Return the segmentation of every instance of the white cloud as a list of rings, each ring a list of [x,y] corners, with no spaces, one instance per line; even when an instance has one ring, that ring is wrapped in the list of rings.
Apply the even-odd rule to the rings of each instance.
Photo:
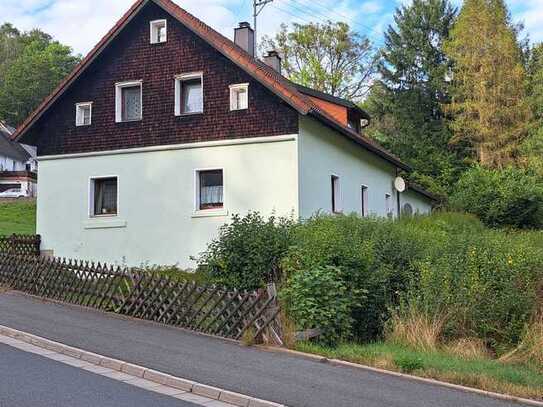
[[[48,33],[61,42],[69,45],[78,53],[86,54],[130,7],[134,0],[23,0],[2,0],[2,20],[10,22],[20,29],[27,30],[38,27]],[[187,0],[182,2],[184,8],[224,34],[232,38],[232,30],[236,23],[235,15],[230,10],[228,0]]]
[[[361,8],[362,13],[373,14],[380,12],[382,9],[382,5],[379,3],[375,1],[370,1],[362,3]]]

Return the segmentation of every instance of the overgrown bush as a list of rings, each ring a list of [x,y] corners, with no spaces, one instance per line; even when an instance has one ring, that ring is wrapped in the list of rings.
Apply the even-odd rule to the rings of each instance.
[[[291,229],[295,223],[291,220],[272,216],[266,219],[258,213],[252,212],[245,216],[233,215],[231,222],[221,227],[217,238],[212,241],[204,252],[197,259],[198,269],[208,277],[209,281],[228,287],[240,289],[254,289],[262,287],[278,273],[278,265],[290,246],[291,240]]]
[[[325,266],[300,271],[291,275],[286,282],[281,292],[281,299],[288,315],[295,320],[297,329],[301,330],[317,328],[321,330],[320,340],[325,343],[333,345],[350,337],[352,330],[352,322],[351,313],[359,294],[354,290],[348,288],[341,277],[341,272],[337,267]]]
[[[321,328],[325,332],[321,340],[332,343],[351,337],[359,341],[370,341],[383,338],[386,325],[397,329],[391,337],[421,339],[431,348],[455,343],[464,339],[483,344],[490,352],[501,355],[522,343],[538,343],[525,334],[525,327],[533,320],[538,301],[538,289],[543,283],[543,234],[538,231],[521,231],[488,229],[475,216],[458,213],[436,213],[429,216],[417,216],[396,221],[347,215],[333,216],[320,214],[300,223],[277,219],[265,220],[257,214],[234,218],[232,223],[222,229],[218,238],[200,258],[200,265],[213,280],[233,287],[252,288],[261,286],[274,271],[283,276],[279,289],[288,317],[292,319],[298,329]]]
[[[454,208],[475,214],[486,224],[492,227],[508,226],[518,228],[539,228],[543,226],[543,181],[538,177],[527,172],[523,169],[510,167],[502,170],[496,170],[474,167],[463,174],[457,184],[450,200],[450,204]]]

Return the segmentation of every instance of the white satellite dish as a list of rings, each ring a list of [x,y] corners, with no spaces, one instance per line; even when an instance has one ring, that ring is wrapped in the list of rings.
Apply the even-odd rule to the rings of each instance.
[[[394,183],[394,188],[399,192],[404,192],[406,189],[406,184],[405,180],[401,177],[399,177],[399,176],[395,178]]]

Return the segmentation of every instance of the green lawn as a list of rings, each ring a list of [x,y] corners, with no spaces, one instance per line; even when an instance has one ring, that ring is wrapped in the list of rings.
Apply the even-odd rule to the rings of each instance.
[[[34,200],[27,200],[17,199],[19,200],[7,201],[0,201],[0,235],[9,235],[14,233],[19,234],[35,234],[36,214],[36,204]]]
[[[404,372],[419,376],[427,377],[485,390],[542,400],[543,390],[543,367],[522,365],[505,363],[488,358],[464,358],[440,351],[432,352],[417,351],[400,345],[394,345],[386,343],[362,344],[343,344],[335,348],[331,348],[307,342],[301,342],[296,345],[296,349],[304,352],[322,355],[330,359],[339,359],[372,366],[384,369]]]

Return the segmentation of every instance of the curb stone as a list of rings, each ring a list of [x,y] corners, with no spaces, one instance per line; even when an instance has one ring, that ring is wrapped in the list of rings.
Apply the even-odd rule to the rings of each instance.
[[[441,381],[434,379],[411,375],[403,373],[378,368],[337,359],[329,359],[325,357],[294,350],[283,348],[272,347],[264,345],[255,345],[259,348],[271,352],[285,353],[309,359],[322,363],[328,363],[334,366],[347,367],[364,370],[386,375],[393,376],[409,380],[453,389],[469,393],[473,393],[500,400],[510,401],[537,407],[543,407],[543,402],[531,399],[523,398],[506,394],[493,392],[455,384]]]
[[[60,354],[76,358],[94,365],[125,373],[140,378],[144,378],[159,385],[164,385],[205,397],[242,407],[288,407],[284,405],[255,398],[184,379],[137,365],[82,350],[57,342],[8,327],[0,325],[0,335],[6,336],[45,349],[54,351]]]

